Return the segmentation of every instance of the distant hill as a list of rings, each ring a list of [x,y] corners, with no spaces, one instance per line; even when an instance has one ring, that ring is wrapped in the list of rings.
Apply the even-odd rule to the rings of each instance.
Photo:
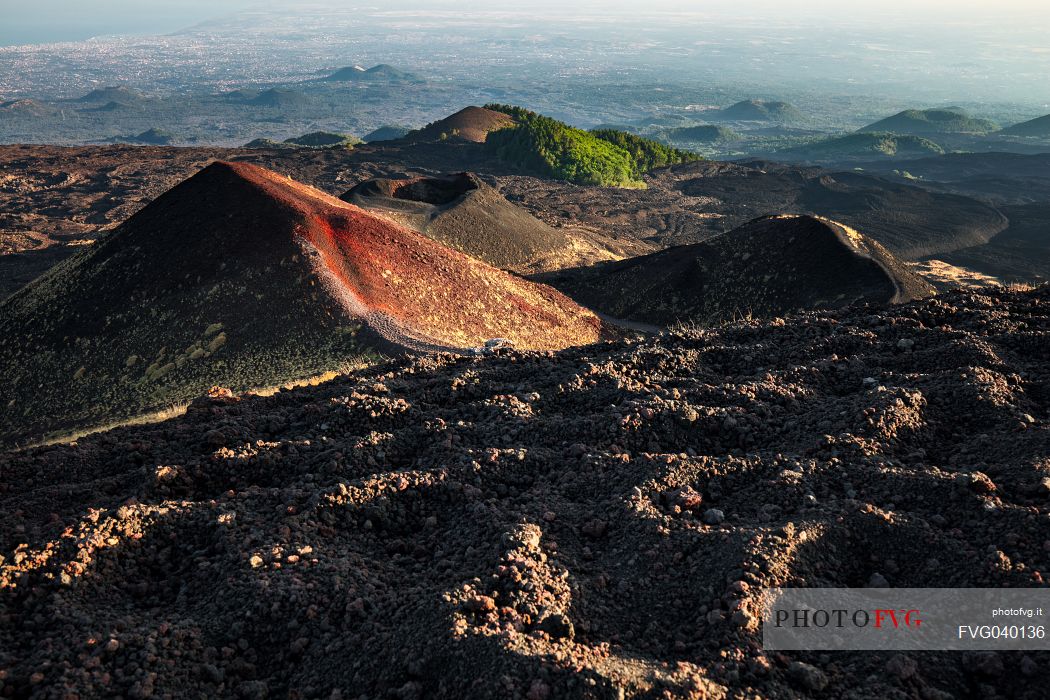
[[[727,121],[743,121],[774,122],[783,124],[796,123],[804,120],[804,115],[794,106],[788,103],[779,101],[765,101],[752,99],[739,102],[716,113],[717,118]]]
[[[114,102],[122,104],[133,104],[142,100],[144,95],[134,90],[124,86],[111,86],[93,90],[76,101],[83,102],[97,102],[101,103]]]
[[[903,259],[912,260],[985,243],[1006,228],[1008,221],[995,207],[973,198],[934,191],[856,171],[828,172],[819,168],[760,161],[727,162],[699,161],[657,171],[649,176],[662,188],[670,188],[688,197],[710,197],[716,200],[721,223],[731,228],[771,213],[817,214],[842,223],[863,232]],[[714,227],[706,227],[720,234]]]
[[[86,107],[80,110],[83,112],[104,112],[108,113],[126,111],[139,109],[140,108],[136,105],[114,101],[109,102],[99,106]]]
[[[0,101],[0,116],[15,117],[27,117],[40,118],[54,115],[57,111],[54,107],[30,98],[19,99],[4,101]]]
[[[597,341],[601,325],[596,317],[555,290],[499,270],[380,217],[270,171],[248,164],[214,163],[148,205],[99,242],[0,303],[0,373],[4,378],[5,411],[0,412],[0,443],[5,444],[165,409],[199,396],[216,384],[239,391],[307,378],[383,354],[415,350],[472,348],[492,338],[509,338],[519,348],[555,349]]]
[[[243,148],[256,149],[274,148],[278,149],[299,148],[327,148],[341,146],[347,147],[361,143],[360,139],[351,135],[329,132],[319,131],[280,141],[268,138],[257,138],[245,144]]]
[[[855,302],[898,303],[933,294],[933,289],[878,243],[841,224],[810,216],[775,216],[761,218],[703,243],[671,248],[656,253],[579,270],[552,273],[542,277],[580,302],[615,317],[657,325],[668,325],[680,321],[695,321],[706,324],[742,317],[771,317],[804,310],[843,307]]]
[[[297,137],[286,139],[283,143],[299,146],[320,148],[321,147],[344,146],[350,146],[362,143],[361,139],[351,135],[321,131],[317,131]]]
[[[165,130],[152,128],[128,139],[128,140],[134,143],[139,143],[151,145],[169,145],[174,142],[176,138],[174,134]]]
[[[405,136],[405,140],[418,141],[429,141],[448,140],[481,143],[485,142],[491,132],[515,125],[514,118],[501,112],[475,106],[469,106],[443,119],[433,122],[418,130],[412,131]]]
[[[903,157],[919,157],[944,154],[945,150],[937,144],[923,137],[912,135],[901,135],[886,133],[854,133],[779,151],[778,155],[817,160],[828,158]]]
[[[344,67],[319,80],[325,82],[419,82],[419,78],[411,73],[403,71],[387,64],[380,64],[367,69],[357,66]]]
[[[365,135],[362,140],[367,143],[396,140],[402,138],[413,130],[409,127],[394,125],[384,125]]]
[[[486,142],[486,148],[503,161],[537,174],[580,184],[626,187],[645,187],[641,175],[653,168],[698,159],[697,155],[675,149],[655,141],[624,132],[605,130],[588,132],[522,108],[508,105],[486,105],[487,109],[498,111],[512,118],[514,126],[491,133]]]
[[[281,88],[271,88],[260,93],[252,99],[248,100],[248,104],[263,107],[288,109],[286,108],[304,108],[314,103],[308,95],[296,90]]]
[[[1031,137],[1050,137],[1050,115],[1047,115],[1014,125],[1003,129],[1000,133],[1004,135]]]
[[[695,125],[693,126],[673,128],[663,132],[664,137],[671,142],[682,143],[718,143],[741,140],[740,134],[726,127],[717,125]]]
[[[888,132],[898,134],[926,135],[947,134],[985,134],[998,130],[999,126],[990,120],[975,118],[959,107],[920,110],[910,109],[881,120],[862,128],[858,132]]]
[[[553,228],[507,200],[496,190],[471,173],[460,173],[454,175],[405,179],[372,179],[359,184],[341,197],[345,201],[379,212],[443,244],[501,268],[523,273],[571,265],[579,260],[573,257],[573,240],[565,233]]]
[[[262,90],[247,88],[243,88],[222,93],[217,96],[225,101],[234,102],[248,102],[258,97]]]
[[[244,144],[243,148],[252,149],[267,149],[271,148],[290,149],[295,147],[294,145],[281,141],[277,141],[273,139],[263,137],[254,139],[251,141]]]

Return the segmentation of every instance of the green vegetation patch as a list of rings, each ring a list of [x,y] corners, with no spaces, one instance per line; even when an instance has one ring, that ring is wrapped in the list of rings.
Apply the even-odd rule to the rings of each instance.
[[[517,125],[491,132],[485,145],[499,158],[546,176],[579,184],[624,187],[644,187],[642,175],[653,168],[699,159],[698,155],[676,149],[654,141],[623,132],[605,129],[594,132],[589,132],[522,108],[508,105],[488,104],[485,109],[502,112],[514,118]]]
[[[621,131],[606,129],[591,131],[594,136],[626,150],[634,161],[636,172],[639,176],[643,173],[657,168],[700,159],[697,154],[669,146],[654,140]]]
[[[688,143],[715,143],[742,140],[740,134],[728,128],[717,125],[693,125],[695,126],[682,127],[671,129],[665,132],[667,139],[673,142]]]

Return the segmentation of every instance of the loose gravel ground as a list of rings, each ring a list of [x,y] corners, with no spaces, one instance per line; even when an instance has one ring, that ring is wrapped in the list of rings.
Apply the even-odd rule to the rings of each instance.
[[[762,651],[756,603],[768,586],[1044,586],[1050,555],[1050,287],[953,294],[894,308],[862,307],[545,353],[505,351],[473,358],[442,355],[374,368],[316,387],[240,399],[218,390],[194,403],[185,417],[152,426],[121,429],[62,446],[0,455],[0,697],[475,698],[859,698],[1044,697],[1050,676],[1047,653],[776,653]]]

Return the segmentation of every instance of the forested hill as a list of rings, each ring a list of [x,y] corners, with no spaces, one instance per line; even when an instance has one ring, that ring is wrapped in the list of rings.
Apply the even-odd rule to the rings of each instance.
[[[581,184],[627,187],[645,187],[641,175],[654,168],[699,159],[695,154],[670,147],[652,140],[615,130],[586,131],[520,107],[490,103],[486,109],[502,112],[514,118],[516,125],[490,133],[486,145],[501,159],[542,175]]]

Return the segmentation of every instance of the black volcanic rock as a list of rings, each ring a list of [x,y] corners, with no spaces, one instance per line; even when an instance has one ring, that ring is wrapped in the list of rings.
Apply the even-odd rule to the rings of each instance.
[[[584,304],[615,317],[648,324],[667,325],[683,320],[710,324],[741,317],[772,317],[805,310],[835,308],[862,301],[881,304],[906,302],[932,294],[934,290],[879,244],[851,229],[831,221],[808,216],[778,216],[761,218],[723,235],[695,245],[676,247],[644,256],[583,269],[563,271],[540,277]]]
[[[976,200],[949,194],[941,194],[906,185],[884,185],[874,178],[850,172],[839,172],[808,181],[798,201],[806,211],[819,212],[860,229],[902,258],[911,259],[943,250],[953,250],[966,245],[985,243],[1009,225],[1006,217],[999,211]]]
[[[721,215],[721,220],[733,228],[759,216],[779,213],[816,214],[838,221],[863,232],[901,258],[908,260],[985,243],[1007,226],[1007,219],[996,209],[973,198],[937,192],[857,172],[829,172],[823,169],[754,161],[730,163],[704,161],[673,166],[651,174],[661,185],[675,189],[687,195],[715,200],[704,207]]]
[[[891,160],[865,165],[867,170],[875,170],[896,178],[901,171],[920,179],[923,188],[941,190],[974,197],[1000,205],[1006,205],[1050,202],[1050,153],[1028,155],[1002,152],[981,153],[950,153],[942,156],[903,160]]]
[[[1001,209],[1010,221],[1009,227],[984,245],[961,249],[938,257],[946,262],[975,270],[1011,282],[1044,283],[1050,280],[1050,203],[1044,202],[1005,206]]]
[[[377,367],[269,397],[217,395],[194,403],[184,417],[80,439],[77,443],[0,454],[0,639],[5,697],[348,698],[452,700],[724,700],[864,700],[996,697],[1038,700],[1050,685],[1046,651],[992,654],[909,652],[772,653],[764,647],[760,612],[772,589],[786,586],[859,587],[886,579],[891,586],[1026,589],[1042,597],[1050,532],[1046,486],[1050,425],[1050,287],[1024,293],[1006,289],[952,293],[905,305],[814,312],[782,320],[744,322],[547,353],[506,351],[472,358],[443,355]]]

